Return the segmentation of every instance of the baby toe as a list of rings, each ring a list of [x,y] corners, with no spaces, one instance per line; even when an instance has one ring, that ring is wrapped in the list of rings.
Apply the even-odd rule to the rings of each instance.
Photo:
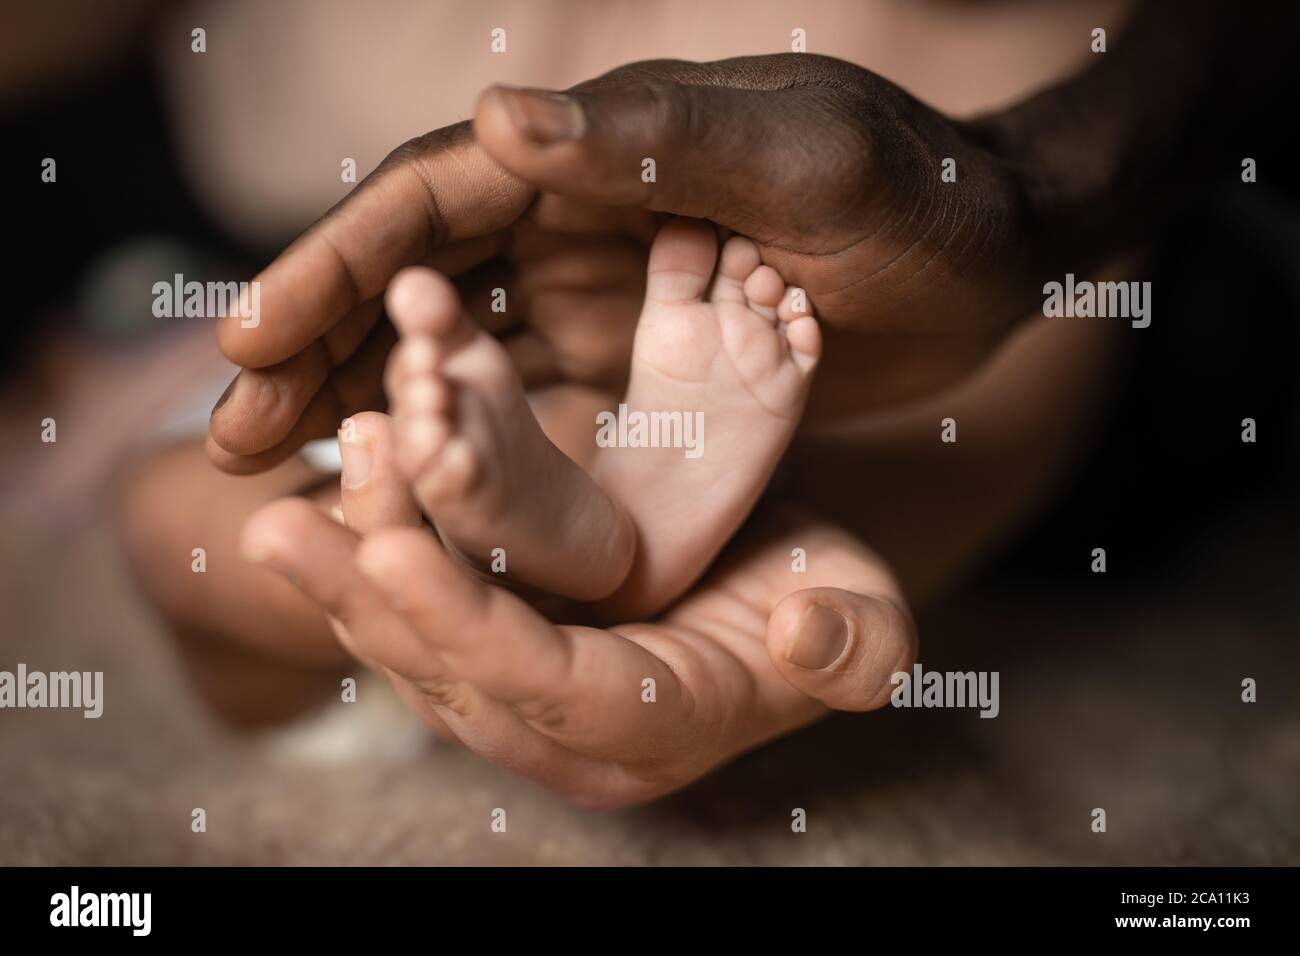
[[[812,315],[812,309],[804,289],[796,286],[791,286],[786,289],[777,308],[778,318],[783,322],[787,323],[799,317]]]
[[[438,361],[437,349],[431,337],[422,335],[400,339],[393,350],[384,370],[384,388],[390,403],[395,404],[399,401],[402,392],[408,383],[427,378],[436,373]]]
[[[408,267],[397,274],[390,282],[385,297],[385,303],[388,314],[394,325],[403,336],[432,336],[440,340],[455,337],[472,330],[456,288],[448,278],[428,267]]]
[[[819,325],[815,319],[810,316],[798,316],[784,326],[794,362],[803,372],[811,372],[821,354],[822,348],[822,338]]]
[[[402,416],[395,420],[397,440],[396,447],[396,457],[399,468],[409,480],[413,480],[429,468],[436,460],[448,441],[451,432],[450,421],[436,415]]]
[[[742,283],[761,263],[760,253],[754,242],[742,236],[731,236],[723,246],[720,258],[719,271],[721,275],[738,283]]]
[[[782,299],[786,289],[785,283],[778,272],[770,266],[760,265],[752,271],[744,283],[745,295],[753,305],[774,309]]]

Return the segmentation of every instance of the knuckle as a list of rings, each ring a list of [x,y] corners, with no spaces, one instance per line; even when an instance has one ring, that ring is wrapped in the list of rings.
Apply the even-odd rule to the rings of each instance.
[[[449,236],[449,225],[443,212],[436,179],[429,163],[430,157],[461,146],[472,139],[472,129],[467,121],[454,126],[427,133],[404,142],[389,153],[358,188],[369,188],[382,178],[386,180],[394,176],[407,176],[412,181],[411,190],[422,201],[428,224],[428,252],[445,244]]]
[[[696,141],[689,135],[697,126],[697,111],[693,109],[693,99],[686,95],[683,87],[675,82],[656,80],[646,83],[642,88],[643,106],[652,128],[658,130],[668,138],[667,146],[676,147]]]
[[[308,401],[328,378],[329,361],[323,345],[317,340],[291,358],[271,369],[264,370],[258,381],[264,385],[263,398],[266,407],[296,414],[301,411]]]
[[[421,676],[418,681],[413,682],[416,687],[430,702],[439,707],[444,708],[461,717],[467,717],[473,710],[474,695],[471,689],[463,682],[443,673]]]
[[[540,695],[512,701],[511,706],[520,717],[537,729],[550,734],[562,734],[573,725],[573,708],[572,703],[550,695]]]
[[[535,675],[529,688],[511,698],[508,704],[519,716],[539,730],[549,734],[562,735],[575,727],[583,702],[575,697],[571,689],[579,684],[574,674],[574,659],[571,653],[546,676]]]

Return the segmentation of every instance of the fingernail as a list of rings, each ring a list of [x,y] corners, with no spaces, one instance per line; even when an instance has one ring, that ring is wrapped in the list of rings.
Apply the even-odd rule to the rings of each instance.
[[[787,649],[786,658],[789,662],[803,668],[814,670],[824,669],[835,663],[843,653],[849,639],[849,628],[847,620],[834,610],[814,603],[806,609],[795,630],[795,635]]]
[[[237,375],[226,388],[215,404],[209,416],[213,415],[227,403],[239,380],[239,375]]]
[[[344,486],[354,488],[362,484],[368,479],[372,465],[372,449],[370,444],[354,433],[348,439],[341,430],[339,431],[339,442],[341,461],[341,481]]]
[[[503,87],[501,91],[515,124],[525,136],[538,145],[546,145],[575,140],[581,137],[586,127],[585,115],[580,104],[570,96],[543,90],[507,88]]]

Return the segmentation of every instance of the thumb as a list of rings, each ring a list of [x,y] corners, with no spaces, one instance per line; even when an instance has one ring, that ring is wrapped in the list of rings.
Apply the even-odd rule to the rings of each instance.
[[[692,85],[656,76],[593,85],[564,93],[494,86],[479,98],[474,123],[476,138],[489,154],[511,172],[542,189],[586,201],[630,205],[717,222],[762,241],[772,221],[797,214],[803,205],[817,200],[808,192],[827,180],[827,157],[852,154],[842,125],[826,122],[825,92],[816,88],[740,89],[717,85]],[[809,170],[818,174],[802,181]]]
[[[359,534],[366,535],[386,527],[418,527],[423,521],[407,480],[402,477],[396,464],[392,420],[386,413],[360,412],[343,421],[339,430],[339,443],[342,467],[340,505],[345,524]]]
[[[795,592],[782,599],[769,618],[767,636],[768,654],[779,673],[794,687],[836,710],[863,711],[879,708],[888,701],[892,688],[890,677],[898,671],[910,671],[917,654],[917,635],[909,613],[891,601],[836,588],[813,588]]]

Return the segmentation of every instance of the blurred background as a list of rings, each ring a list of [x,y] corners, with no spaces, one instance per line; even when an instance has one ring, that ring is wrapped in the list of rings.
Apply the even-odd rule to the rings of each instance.
[[[700,60],[786,50],[791,27],[806,28],[811,49],[863,64],[956,117],[998,108],[1081,68],[1094,24],[1122,31],[1126,2],[531,3],[304,0],[173,3],[7,2],[0,17],[0,140],[6,144],[11,305],[1,318],[0,435],[6,449],[0,480],[0,668],[105,670],[110,697],[105,718],[85,722],[77,712],[0,712],[0,863],[1275,863],[1300,861],[1300,670],[1296,468],[1300,437],[1300,201],[1294,175],[1267,175],[1245,192],[1233,174],[1168,226],[1152,260],[1157,316],[1120,379],[1099,441],[1039,519],[920,613],[926,665],[1002,671],[1002,716],[990,722],[958,710],[838,717],[745,757],[682,794],[649,807],[590,816],[462,752],[415,741],[397,716],[390,745],[361,756],[329,741],[347,732],[332,724],[310,748],[234,733],[215,722],[190,692],[163,627],[132,587],[112,534],[107,491],[130,457],[162,436],[199,432],[234,369],[217,353],[209,320],[153,318],[151,285],[160,277],[247,279],[352,187],[339,178],[341,160],[356,159],[358,180],[403,140],[470,115],[477,92],[491,81],[562,88],[625,62],[659,56]],[[509,799],[516,836],[495,840],[477,821]],[[1294,130],[1258,162],[1275,170],[1296,154]],[[787,827],[791,806],[809,809],[809,832],[794,840]],[[1108,574],[1090,575],[1084,555],[1106,541]],[[189,811],[201,805],[221,825],[194,836]],[[508,55],[491,55],[487,37],[497,25],[508,29]],[[1257,444],[1237,443],[1242,417],[1258,421]],[[1110,832],[1091,834],[1089,812],[1106,806]],[[1242,678],[1259,681],[1259,703],[1240,703]],[[38,442],[43,418],[57,419],[58,443]],[[39,181],[43,158],[57,159],[57,182]],[[192,52],[193,29],[206,30],[206,53]]]

